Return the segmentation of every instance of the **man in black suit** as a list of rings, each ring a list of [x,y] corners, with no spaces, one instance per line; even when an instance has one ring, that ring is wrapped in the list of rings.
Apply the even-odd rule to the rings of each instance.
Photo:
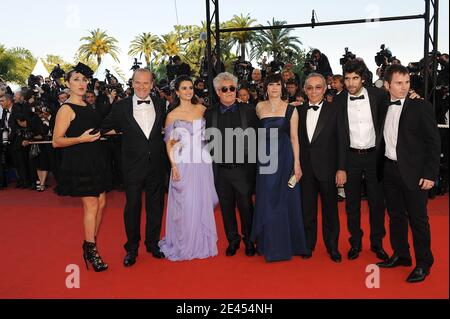
[[[407,68],[399,64],[387,67],[384,77],[385,88],[389,91],[391,101],[386,113],[381,129],[382,137],[380,146],[383,150],[384,160],[383,183],[387,209],[390,219],[390,238],[394,253],[390,259],[377,265],[380,267],[389,268],[400,266],[411,266],[412,262],[408,242],[408,222],[411,227],[416,261],[416,266],[406,280],[411,283],[423,281],[429,273],[434,260],[431,250],[431,237],[427,211],[428,190],[432,188],[439,172],[440,154],[440,142],[439,133],[431,104],[426,101],[418,99],[411,100],[408,96],[410,88],[410,76]]]
[[[237,205],[240,216],[242,237],[245,247],[245,255],[250,256],[255,256],[255,246],[250,240],[254,208],[252,198],[254,190],[256,174],[256,165],[249,163],[247,156],[250,152],[256,155],[256,139],[253,144],[244,138],[246,129],[257,129],[257,119],[254,105],[236,102],[237,84],[237,77],[227,72],[223,72],[214,78],[214,86],[220,102],[209,109],[206,114],[206,127],[218,129],[223,137],[222,142],[212,141],[213,145],[219,145],[222,149],[222,158],[218,159],[217,153],[213,155],[214,162],[213,166],[216,190],[219,198],[225,231],[229,245],[225,252],[227,256],[235,255],[240,246],[241,235],[239,234],[235,210]],[[227,146],[226,139],[226,130],[238,129],[236,138]],[[240,151],[236,146],[238,139],[245,140],[243,154],[236,154]],[[243,161],[238,160],[242,155]]]
[[[135,95],[127,98],[115,104],[110,113],[102,123],[102,127],[105,131],[114,129],[118,132],[122,132],[122,164],[126,197],[126,204],[124,212],[125,227],[127,238],[125,246],[127,253],[123,263],[127,267],[134,264],[138,255],[138,250],[140,238],[141,202],[142,191],[145,190],[146,218],[145,244],[148,251],[156,258],[164,257],[158,246],[160,234],[164,204],[164,186],[166,150],[162,135],[162,129],[165,122],[165,106],[159,98],[149,95],[153,85],[152,73],[146,69],[137,69],[133,76],[132,83]]]
[[[14,127],[12,127],[15,123],[13,113],[13,96],[9,94],[5,94],[0,97],[1,114],[0,115],[0,131],[1,135],[0,150],[0,189],[6,187],[7,187],[6,168],[7,160],[10,156],[11,148],[9,144],[10,140],[9,139],[11,133]]]
[[[9,94],[6,94],[0,98],[0,103],[2,107],[2,118],[0,124],[0,130],[2,133],[2,141],[3,139],[3,135],[8,138],[3,147],[3,160],[5,166],[7,162],[11,162],[12,166],[16,169],[18,177],[17,180],[16,188],[29,188],[29,182],[26,175],[26,154],[25,154],[20,140],[16,134],[18,126],[16,119],[18,114],[22,114],[23,106],[20,104],[15,104],[14,101],[15,97]],[[1,184],[6,188],[6,175]]]
[[[342,115],[345,132],[346,165],[347,181],[345,185],[347,221],[347,226],[351,236],[349,240],[351,247],[348,253],[348,259],[353,260],[359,257],[362,247],[363,230],[361,228],[361,186],[364,177],[367,189],[370,221],[370,232],[371,250],[376,253],[377,257],[386,261],[389,257],[382,247],[382,241],[386,233],[384,223],[385,210],[382,184],[377,171],[377,163],[376,142],[379,138],[380,120],[383,114],[387,98],[386,92],[380,89],[369,87],[364,87],[367,68],[363,61],[353,60],[346,63],[343,68],[345,85],[347,90],[335,98],[335,102],[339,107]]]
[[[300,161],[303,174],[301,182],[303,210],[306,238],[309,248],[314,251],[317,240],[317,232],[318,194],[320,193],[322,206],[323,236],[328,253],[334,262],[341,262],[342,257],[338,250],[338,242],[340,226],[339,222],[336,186],[342,186],[346,183],[344,138],[339,110],[336,106],[324,101],[324,95],[327,89],[325,77],[317,73],[311,73],[305,80],[304,88],[309,101],[299,108],[300,118],[299,131],[300,153]],[[307,255],[303,258],[308,258],[312,255]]]

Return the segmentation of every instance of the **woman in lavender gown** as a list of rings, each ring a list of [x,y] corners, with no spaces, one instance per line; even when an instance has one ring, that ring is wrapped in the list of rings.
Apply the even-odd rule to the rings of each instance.
[[[193,82],[188,76],[180,76],[175,83],[175,89],[177,96],[174,106],[166,118],[165,139],[171,165],[171,172],[168,198],[165,236],[159,243],[160,249],[168,259],[173,261],[186,260],[197,258],[205,258],[217,255],[217,235],[214,214],[214,209],[218,201],[214,183],[211,156],[205,148],[205,121],[203,117],[205,107],[197,103],[194,95]]]

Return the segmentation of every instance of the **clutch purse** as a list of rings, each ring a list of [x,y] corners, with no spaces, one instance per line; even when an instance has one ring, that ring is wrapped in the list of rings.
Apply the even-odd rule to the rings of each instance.
[[[288,185],[290,188],[294,188],[297,182],[295,175],[296,174],[293,174],[288,181]]]

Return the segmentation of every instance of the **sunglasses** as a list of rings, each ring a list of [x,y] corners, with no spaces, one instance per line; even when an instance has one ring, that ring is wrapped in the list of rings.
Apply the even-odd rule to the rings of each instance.
[[[230,92],[234,92],[236,91],[236,87],[235,86],[232,86],[228,87],[222,87],[221,89],[222,93],[227,93],[229,89]]]
[[[322,86],[307,86],[306,89],[308,91],[312,91],[314,90],[319,91],[323,90],[324,87]]]

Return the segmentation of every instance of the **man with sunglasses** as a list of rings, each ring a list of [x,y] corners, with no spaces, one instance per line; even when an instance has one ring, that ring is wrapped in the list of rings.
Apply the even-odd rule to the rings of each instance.
[[[317,237],[318,196],[320,192],[322,211],[322,226],[325,245],[332,261],[337,263],[341,262],[342,257],[338,250],[339,224],[337,197],[337,187],[342,187],[346,181],[344,143],[343,124],[338,108],[323,99],[327,88],[325,79],[321,74],[311,73],[305,80],[304,89],[309,101],[299,107],[299,127],[300,161],[303,174],[301,181],[301,186],[303,206],[303,217],[307,243],[311,252],[316,248]],[[310,258],[312,254],[301,256],[305,258]]]
[[[248,161],[248,154],[252,151],[255,155],[257,150],[249,150],[250,146],[256,148],[256,143],[250,143],[245,138],[244,150],[240,150],[236,141],[244,137],[246,129],[257,129],[257,119],[254,105],[237,102],[236,97],[238,79],[227,71],[217,75],[214,79],[214,87],[219,98],[219,102],[208,109],[205,115],[207,128],[217,128],[221,134],[222,142],[214,144],[222,147],[222,158],[218,159],[214,156],[214,173],[216,190],[219,198],[225,231],[229,245],[225,252],[227,256],[235,255],[240,246],[241,236],[238,229],[236,214],[236,205],[239,210],[242,238],[245,245],[245,254],[250,257],[255,255],[255,246],[250,240],[250,235],[254,211],[252,196],[254,189],[256,174],[256,165]],[[234,130],[236,138],[226,142],[226,131]],[[236,154],[243,151],[244,162],[238,160],[242,154]]]

